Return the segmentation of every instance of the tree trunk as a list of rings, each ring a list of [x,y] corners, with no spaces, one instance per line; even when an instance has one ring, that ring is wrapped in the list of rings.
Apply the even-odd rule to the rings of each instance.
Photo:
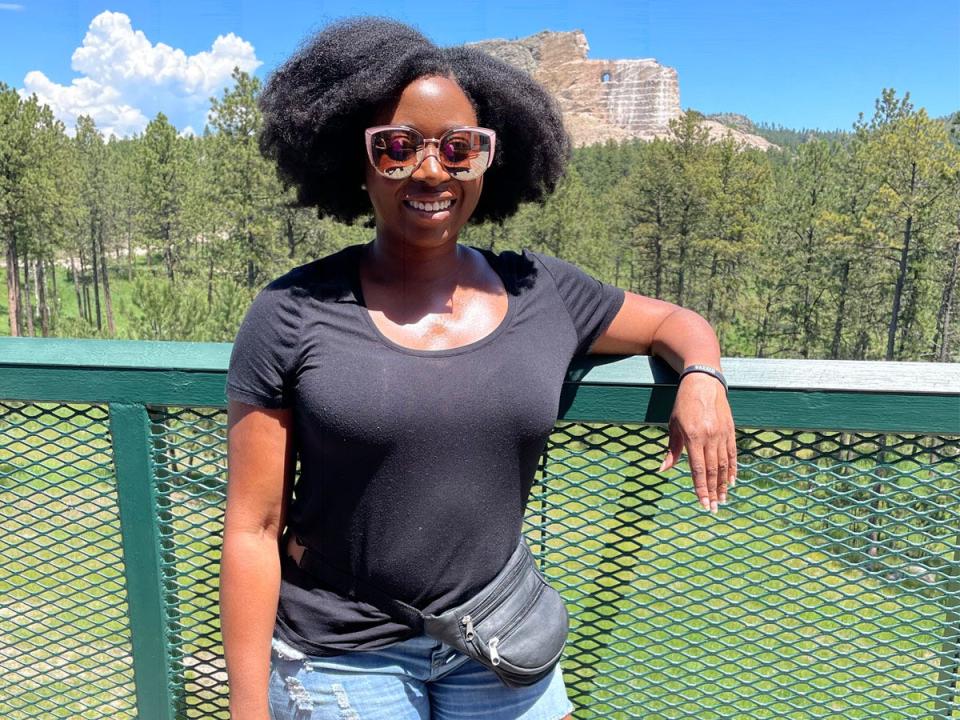
[[[82,246],[79,250],[80,271],[82,279],[81,289],[83,300],[83,317],[89,324],[93,323],[89,293],[89,283],[86,282],[86,265]]]
[[[869,335],[866,329],[861,328],[858,335],[853,354],[853,359],[858,360],[862,360],[866,359],[866,353],[869,347]]]
[[[103,240],[103,227],[102,223],[99,227],[98,239],[99,243],[101,269],[104,293],[105,308],[106,312],[108,330],[110,337],[115,337],[115,327],[112,306],[112,298],[110,292],[108,270]]]
[[[208,252],[208,274],[207,283],[208,287],[207,298],[208,308],[212,307],[213,303],[213,289],[214,261],[213,252]]]
[[[151,273],[154,277],[156,275],[155,271],[152,265],[152,250],[150,245],[148,241],[145,241],[145,253],[147,264],[147,268]]]
[[[41,308],[39,281],[39,275],[43,273],[39,269],[40,262],[43,260],[35,260],[33,264],[29,269],[31,276],[31,281],[33,285],[33,294],[32,301],[35,312],[36,318],[39,319],[41,315],[40,306]]]
[[[127,232],[126,230],[127,248],[127,281],[131,282],[133,277],[134,257],[134,251],[132,245],[132,237],[131,224],[128,220]]]
[[[684,230],[681,234],[678,263],[678,291],[676,305],[684,306],[685,294],[685,262],[687,246],[686,245],[686,231]]]
[[[953,258],[947,282],[943,290],[941,302],[937,315],[937,329],[934,344],[934,357],[939,362],[948,362],[950,355],[950,334],[952,310],[960,265],[960,222],[958,222],[958,235],[953,247]]]
[[[911,336],[916,319],[918,305],[921,301],[919,297],[919,283],[918,278],[914,277],[904,305],[902,315],[903,319],[900,324],[899,333],[899,340],[895,355],[896,360],[909,360],[910,358],[905,356],[906,345]],[[911,348],[914,352],[910,354],[915,355],[915,349]]]
[[[840,296],[833,336],[831,347],[830,359],[839,359],[843,327],[845,307],[849,285],[849,278],[850,260],[844,260],[841,271]]]
[[[30,331],[27,327],[28,314],[25,309],[24,291],[23,282],[20,277],[20,257],[18,252],[15,259],[14,271],[17,276],[17,300],[18,324],[21,334],[30,335]],[[24,248],[25,253],[27,248]]]
[[[756,357],[761,358],[765,357],[765,344],[773,295],[771,292],[767,297],[757,335],[757,344],[755,354]]]
[[[894,359],[894,347],[897,330],[903,291],[905,283],[907,270],[913,217],[912,215],[907,217],[903,234],[903,244],[901,250],[890,321],[888,327],[888,334],[885,360],[890,361]]]
[[[49,309],[47,305],[45,283],[44,266],[42,258],[37,260],[36,265],[39,318],[41,326],[41,333],[43,337],[49,337]]]
[[[164,224],[162,234],[164,245],[163,256],[169,280],[173,284],[175,280],[174,271],[174,257],[169,224]]]
[[[98,260],[97,237],[98,231],[96,227],[94,218],[92,216],[90,229],[91,253],[91,261],[94,297],[96,313],[96,324],[98,332],[102,330],[102,319],[100,302]]]
[[[911,213],[906,219],[903,235],[903,243],[899,264],[890,323],[889,322],[886,355],[886,360],[893,360],[894,354],[894,345],[898,324],[901,300],[906,278],[912,232],[913,216]],[[911,170],[910,192],[912,196],[916,183],[916,163],[914,163]]]
[[[19,314],[19,278],[17,270],[17,262],[15,241],[12,231],[8,235],[6,258],[7,280],[8,314],[11,336],[20,336],[20,327],[18,322]]]
[[[33,320],[33,305],[31,299],[30,267],[29,252],[25,247],[24,254],[24,278],[23,307],[28,332],[31,337],[35,337],[35,330]]]
[[[664,235],[663,230],[664,221],[663,220],[662,209],[658,200],[656,212],[656,229],[653,240],[654,248],[654,274],[655,280],[654,297],[657,299],[663,299],[663,277],[665,272],[663,258],[663,239]]]
[[[708,283],[708,298],[706,312],[706,318],[714,318],[714,306],[716,293],[715,290],[715,281],[718,270],[718,256],[715,251],[712,257],[711,268]]]
[[[255,268],[254,263],[252,258],[248,257],[247,262],[247,275],[246,280],[248,288],[253,288],[255,283]]]
[[[75,265],[73,254],[69,255],[71,271],[75,289],[78,306],[78,314],[82,319],[84,316],[84,307],[81,292],[79,275]]]
[[[56,267],[56,258],[50,261],[49,269],[51,281],[50,287],[51,291],[52,305],[51,322],[55,313],[59,319],[60,303],[59,293],[57,288]]]
[[[285,219],[286,236],[288,247],[288,258],[291,259],[295,258],[297,241],[294,229],[294,223],[292,218],[288,213]]]

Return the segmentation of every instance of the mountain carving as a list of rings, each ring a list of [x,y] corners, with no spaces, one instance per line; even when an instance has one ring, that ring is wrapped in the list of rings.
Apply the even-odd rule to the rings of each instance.
[[[545,31],[517,40],[488,40],[470,44],[528,73],[550,91],[559,103],[567,130],[576,146],[636,138],[648,140],[669,135],[669,121],[681,117],[678,74],[675,69],[662,65],[653,59],[598,60],[588,59],[589,45],[583,31],[556,32]],[[775,146],[759,136],[729,127],[712,120],[703,120],[713,140],[730,135],[744,145],[766,149]]]

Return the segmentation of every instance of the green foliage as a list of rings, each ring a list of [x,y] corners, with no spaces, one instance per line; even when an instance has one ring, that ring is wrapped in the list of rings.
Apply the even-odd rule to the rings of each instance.
[[[613,142],[576,149],[564,180],[545,202],[525,205],[507,221],[465,228],[459,241],[500,251],[528,247],[565,258],[608,283],[695,309],[713,323],[725,355],[950,361],[960,359],[960,114],[934,120],[892,90],[883,90],[871,118],[860,117],[849,132],[796,131],[760,124],[751,128],[781,147],[768,153],[741,147],[732,139],[711,143],[700,114],[690,110],[670,125],[670,137],[650,142]],[[0,84],[0,242],[15,259],[20,285],[15,308],[0,304],[9,325],[16,315],[19,334],[230,341],[255,292],[288,269],[372,237],[370,225],[344,226],[296,206],[258,150],[260,80],[235,69],[233,85],[211,101],[208,126],[201,137],[182,137],[161,113],[137,137],[104,139],[89,118],[81,118],[71,139],[46,107]],[[742,125],[746,118],[717,118]]]
[[[133,287],[133,302],[135,309],[132,314],[131,337],[152,340],[180,340],[189,341],[202,339],[204,302],[203,289],[193,284],[181,283],[177,286],[161,279],[147,275],[135,277]]]
[[[257,138],[261,124],[257,102],[261,89],[260,80],[236,69],[233,74],[235,85],[225,91],[220,99],[212,98],[210,122],[216,134],[206,136],[212,177],[207,186],[207,207],[217,207],[218,230],[213,235],[211,252],[217,252],[230,266],[229,273],[251,289],[268,281],[275,272],[274,259],[282,255],[281,220],[281,207],[285,199],[273,168],[259,153]]]
[[[795,151],[805,142],[818,139],[833,143],[846,141],[850,133],[839,130],[827,131],[816,129],[803,129],[797,130],[784,127],[778,124],[762,123],[752,125],[750,132],[758,135],[782,148]]]
[[[138,275],[133,282],[131,323],[128,335],[131,339],[231,342],[254,295],[236,282],[219,280],[214,283],[210,296],[205,283],[194,280],[173,284],[162,278],[149,275]]]

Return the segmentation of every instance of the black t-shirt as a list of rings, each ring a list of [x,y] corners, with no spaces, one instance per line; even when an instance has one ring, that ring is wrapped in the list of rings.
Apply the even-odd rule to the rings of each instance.
[[[363,245],[356,245],[296,268],[270,283],[256,296],[238,332],[228,368],[227,397],[266,408],[293,407],[300,472],[286,519],[291,530],[335,565],[425,612],[438,612],[466,600],[494,576],[515,549],[527,500],[547,437],[556,422],[563,379],[573,355],[586,352],[619,311],[625,292],[599,281],[565,261],[530,251],[496,253],[478,248],[505,284],[509,308],[500,326],[480,340],[458,348],[432,351],[404,348],[379,332],[363,303],[358,270]],[[380,647],[411,637],[412,631],[369,604],[344,597],[322,586],[285,558],[276,623],[278,635],[305,653],[324,656]]]

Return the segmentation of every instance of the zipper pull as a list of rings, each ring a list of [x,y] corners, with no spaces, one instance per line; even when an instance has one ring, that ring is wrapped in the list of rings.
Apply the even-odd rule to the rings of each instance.
[[[466,615],[461,619],[461,623],[466,626],[466,640],[471,641],[474,637],[475,633],[473,625],[471,615]]]
[[[490,639],[488,644],[491,662],[494,666],[498,666],[500,663],[500,657],[497,648],[499,641],[499,637],[494,637]]]

